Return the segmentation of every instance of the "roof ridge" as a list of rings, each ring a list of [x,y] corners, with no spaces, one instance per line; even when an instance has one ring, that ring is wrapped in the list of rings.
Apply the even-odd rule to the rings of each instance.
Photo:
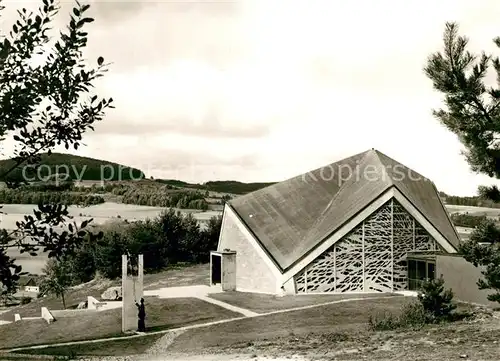
[[[387,177],[392,186],[396,186],[396,185],[392,177],[387,168],[387,164],[384,163],[380,156],[380,155],[384,155],[385,156],[383,153],[375,149],[373,149],[373,151],[379,163],[382,168],[383,176],[383,178]]]
[[[388,160],[396,165],[404,168],[410,172],[415,173],[415,175],[419,178],[427,179],[428,181],[428,178],[424,176],[410,167],[400,162],[380,151],[376,150],[375,150],[381,162],[386,168],[390,168],[392,173],[394,169],[393,168],[391,164],[387,164],[384,160]],[[391,179],[392,181],[392,176]]]
[[[372,150],[367,150],[369,151],[364,152],[365,154],[361,160],[356,168],[356,176],[352,173],[348,180],[343,183],[317,219],[312,225],[309,231],[305,234],[304,239],[308,239],[314,230],[317,225],[324,221],[330,209],[334,203],[340,196],[343,190],[358,181],[352,180],[357,178],[360,169],[362,164],[363,164],[367,161],[367,157],[371,154]]]

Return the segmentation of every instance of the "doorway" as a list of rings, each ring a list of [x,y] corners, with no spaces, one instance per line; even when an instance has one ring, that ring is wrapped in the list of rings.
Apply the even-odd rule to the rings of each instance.
[[[211,283],[213,285],[222,283],[221,282],[221,269],[222,269],[221,265],[222,257],[219,255],[215,254],[211,254]]]

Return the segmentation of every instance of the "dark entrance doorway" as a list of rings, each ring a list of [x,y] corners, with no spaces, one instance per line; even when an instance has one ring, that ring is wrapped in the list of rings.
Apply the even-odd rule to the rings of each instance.
[[[214,284],[220,284],[221,282],[221,265],[222,257],[219,255],[212,254],[211,265],[212,269],[211,270],[211,283]]]

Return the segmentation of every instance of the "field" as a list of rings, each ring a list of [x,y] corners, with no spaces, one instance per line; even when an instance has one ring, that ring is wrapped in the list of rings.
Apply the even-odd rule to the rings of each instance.
[[[497,218],[500,217],[500,208],[475,207],[473,206],[450,205],[449,205],[445,205],[449,213],[468,213],[469,215],[473,215],[480,216],[484,215],[488,217],[493,217]]]
[[[71,206],[68,208],[71,215],[77,223],[89,218],[93,218],[96,224],[102,224],[118,217],[131,221],[138,220],[144,220],[147,218],[153,218],[159,215],[165,208],[125,204],[119,203],[106,202],[102,204],[90,206],[85,208],[81,207]],[[33,210],[37,206],[26,204],[7,204],[3,206],[1,218],[1,227],[7,229],[14,229],[16,221],[22,220],[24,215],[31,214]],[[183,213],[193,213],[194,217],[202,222],[208,220],[214,216],[220,215],[221,211],[208,211],[188,210],[178,209]]]

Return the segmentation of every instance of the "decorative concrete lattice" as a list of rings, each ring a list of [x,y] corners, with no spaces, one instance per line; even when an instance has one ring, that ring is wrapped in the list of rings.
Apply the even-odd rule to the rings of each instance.
[[[407,266],[406,257],[408,252],[415,251],[426,251],[443,250],[436,242],[395,199],[391,199],[342,239],[325,252],[295,276],[296,289],[298,293],[315,292],[355,292],[369,291],[389,292],[407,289]]]

